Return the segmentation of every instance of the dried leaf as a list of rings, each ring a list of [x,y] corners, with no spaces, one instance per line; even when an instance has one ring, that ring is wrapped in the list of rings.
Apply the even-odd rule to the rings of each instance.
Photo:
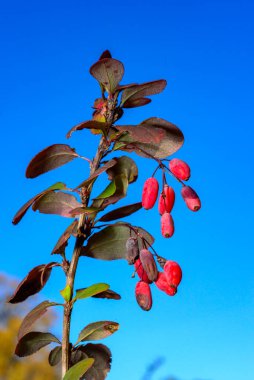
[[[87,298],[92,297],[100,293],[107,291],[109,287],[109,285],[104,283],[96,283],[98,284],[94,284],[86,288],[77,290],[76,293],[76,295],[73,300],[83,299]]]
[[[34,178],[40,175],[63,165],[80,156],[75,152],[75,150],[68,145],[62,144],[55,144],[48,147],[43,150],[36,155],[30,162],[27,168],[26,173],[26,178]]]
[[[20,357],[23,357],[31,355],[39,350],[45,346],[53,342],[61,344],[61,343],[54,335],[50,333],[36,332],[30,332],[21,338],[18,343],[15,350],[15,354]]]
[[[100,340],[105,338],[111,335],[119,329],[119,324],[115,322],[109,321],[102,321],[98,322],[95,322],[88,325],[80,332],[77,343],[75,345],[79,343],[80,342],[94,340]]]
[[[68,227],[60,237],[57,242],[53,250],[52,249],[52,254],[59,254],[64,255],[65,253],[65,249],[68,244],[68,241],[71,236],[71,235],[76,236],[77,232],[78,221],[76,218]]]
[[[49,307],[59,305],[58,303],[48,301],[44,301],[38,305],[29,312],[25,317],[22,322],[18,332],[18,339],[20,340],[30,329],[33,324],[46,313]]]
[[[120,106],[123,106],[127,100],[131,100],[143,98],[147,96],[158,94],[163,91],[167,84],[166,80],[155,80],[157,81],[148,82],[125,89],[122,94],[121,102]]]
[[[22,281],[18,286],[13,295],[7,302],[12,303],[12,304],[22,302],[32,295],[38,293],[45,285],[49,278],[53,266],[60,265],[57,263],[53,262],[46,265],[44,264],[34,267]]]
[[[100,231],[94,234],[89,238],[86,246],[81,249],[81,255],[86,256],[97,259],[108,260],[125,259],[126,249],[126,242],[130,235],[131,228],[137,229],[139,234],[143,236],[149,243],[151,246],[155,239],[145,230],[139,227],[134,227],[127,223],[117,223],[106,227]],[[140,237],[139,238],[139,243],[142,249]]]
[[[60,182],[57,183],[51,186],[47,189],[38,194],[32,198],[21,207],[15,215],[12,222],[14,225],[18,224],[23,217],[34,202],[47,193],[52,191],[55,190],[64,190],[66,189],[66,185],[64,183]]]
[[[94,120],[90,120],[90,121],[81,122],[70,129],[66,136],[68,138],[70,138],[73,132],[76,131],[86,129],[90,129],[101,131],[105,134],[110,126],[111,124],[106,122],[102,122]]]
[[[73,195],[62,192],[50,192],[41,197],[34,203],[32,207],[34,211],[38,210],[42,213],[49,214],[55,214],[66,217],[72,217],[71,213],[75,209],[83,206],[76,199]]]
[[[90,69],[90,72],[93,77],[98,80],[99,83],[103,85],[103,86],[109,93],[113,93],[117,87],[123,76],[124,72],[124,68],[123,64],[119,61],[111,58],[104,58],[95,63]]]
[[[79,362],[73,366],[68,370],[63,378],[63,380],[80,380],[81,376],[84,375],[93,364],[94,363],[94,359],[90,358],[88,358]]]
[[[136,164],[134,160],[129,157],[125,156],[123,156],[118,158],[114,158],[117,162],[114,166],[107,169],[107,172],[109,180],[111,180],[115,178],[115,177],[119,175],[123,175],[127,178],[129,183],[135,182],[138,176],[138,169]]]
[[[54,366],[61,362],[62,348],[62,346],[56,346],[50,353],[48,359],[50,366]]]
[[[101,167],[94,172],[89,178],[84,181],[78,186],[77,185],[76,189],[87,186],[95,179],[101,174],[107,170],[108,169],[112,167],[117,164],[117,160],[116,159],[112,159],[107,162]]]
[[[121,207],[114,210],[102,216],[99,220],[100,221],[110,221],[122,218],[130,215],[142,208],[142,202],[139,202],[137,203]]]

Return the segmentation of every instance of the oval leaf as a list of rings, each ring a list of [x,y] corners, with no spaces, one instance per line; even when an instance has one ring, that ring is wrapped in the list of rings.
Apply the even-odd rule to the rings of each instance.
[[[46,194],[40,198],[34,203],[32,207],[34,211],[38,210],[42,213],[47,214],[55,214],[66,217],[72,217],[72,211],[77,208],[83,206],[76,199],[73,195],[62,192],[52,192]]]
[[[60,363],[61,359],[62,351],[62,347],[60,346],[56,346],[50,353],[48,359],[50,366],[54,366]]]
[[[78,339],[77,344],[80,342],[92,340],[100,340],[105,338],[111,335],[119,329],[119,324],[115,322],[109,321],[101,321],[99,322],[95,322],[88,325],[80,332]]]
[[[103,86],[109,93],[113,93],[123,76],[124,72],[124,68],[123,64],[119,61],[111,58],[104,58],[106,59],[102,59],[97,62],[90,68],[90,72],[93,77],[98,80],[99,83],[103,85]]]
[[[47,312],[47,310],[49,307],[58,305],[60,305],[54,302],[44,301],[38,305],[27,314],[23,320],[19,329],[18,334],[18,339],[20,339],[30,330],[32,325]]]
[[[51,254],[59,254],[64,255],[65,253],[65,249],[68,244],[68,241],[69,239],[72,235],[75,236],[77,235],[77,231],[78,221],[76,218],[68,227],[60,237],[57,242]]]
[[[53,266],[54,266],[58,263],[52,263],[45,265],[45,264],[37,266],[31,270],[28,274],[18,286],[13,295],[7,302],[12,303],[12,304],[22,302],[32,295],[38,293],[45,285],[50,275]]]
[[[34,178],[44,173],[54,169],[61,166],[80,156],[75,152],[75,150],[68,145],[62,144],[55,144],[48,147],[43,150],[36,155],[30,162],[27,168],[26,173],[26,178]]]
[[[53,342],[61,344],[61,343],[54,335],[50,333],[36,332],[30,332],[21,338],[18,343],[15,350],[15,354],[20,357],[23,357],[31,355],[39,350],[45,346]]]
[[[126,242],[130,235],[130,226],[138,230],[139,234],[143,236],[149,243],[151,246],[155,239],[145,230],[139,227],[134,227],[129,224],[125,223],[115,223],[117,224],[111,225],[92,235],[89,239],[86,246],[81,249],[81,255],[86,256],[93,258],[105,260],[109,260],[124,259],[126,252]],[[142,249],[140,237],[138,240],[141,248]]]
[[[110,221],[122,218],[128,216],[141,209],[142,207],[142,202],[139,202],[137,203],[121,207],[114,210],[102,216],[99,220],[100,221]]]
[[[80,380],[81,376],[85,374],[89,368],[93,365],[94,361],[95,360],[91,358],[88,358],[84,359],[73,366],[68,370],[63,378],[63,380]]]
[[[141,98],[133,99],[131,98],[125,102],[123,107],[126,108],[134,108],[146,105],[150,103],[151,101],[151,99],[147,98]]]
[[[122,93],[121,103],[120,106],[125,106],[125,102],[127,102],[127,100],[131,101],[131,100],[143,98],[147,96],[158,94],[163,91],[167,84],[166,80],[155,80],[157,81],[148,82],[125,89]]]
[[[117,161],[116,159],[112,159],[107,162],[101,167],[94,172],[89,178],[84,181],[78,186],[74,189],[78,189],[82,187],[87,186],[95,179],[101,174],[111,167],[115,165],[116,165]]]
[[[138,176],[138,169],[136,164],[134,160],[129,157],[125,156],[123,156],[118,158],[114,158],[117,162],[114,166],[107,169],[107,172],[109,180],[111,180],[115,178],[115,177],[119,175],[123,175],[127,178],[129,183],[132,183],[136,181]]]
[[[109,285],[105,283],[99,283],[92,285],[89,287],[82,289],[77,290],[76,292],[76,296],[74,297],[74,301],[80,299],[84,299],[98,294],[108,290],[109,289]]]
[[[105,134],[111,124],[106,122],[101,122],[94,120],[89,120],[91,121],[86,121],[72,127],[65,137],[70,138],[73,132],[76,131],[86,129],[92,129],[101,131]]]

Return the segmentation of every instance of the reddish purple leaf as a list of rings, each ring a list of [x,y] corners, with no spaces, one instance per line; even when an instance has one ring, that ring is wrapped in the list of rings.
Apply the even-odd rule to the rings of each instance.
[[[166,80],[155,80],[157,81],[148,82],[135,86],[125,89],[122,94],[121,102],[120,106],[123,106],[127,100],[131,101],[130,100],[142,98],[152,95],[158,94],[163,91],[167,84]]]
[[[151,99],[147,98],[139,98],[135,99],[131,98],[125,102],[123,107],[126,108],[133,108],[143,106],[149,104],[151,101]]]
[[[71,236],[71,235],[76,236],[77,232],[77,229],[78,221],[76,218],[68,227],[60,237],[55,246],[52,252],[52,254],[61,254],[61,255],[65,254],[65,249],[68,244],[68,241]]]
[[[8,301],[8,302],[13,304],[17,303],[22,302],[31,296],[39,292],[45,285],[49,278],[53,266],[59,265],[58,263],[52,262],[46,265],[44,264],[37,266],[31,270],[18,286],[13,295]]]
[[[100,130],[104,132],[105,133],[108,129],[110,127],[110,123],[104,122],[100,122],[95,120],[91,120],[89,121],[83,122],[77,125],[76,125],[70,129],[66,136],[68,138],[70,138],[73,132],[78,130],[89,129]]]
[[[113,166],[107,169],[107,172],[109,180],[111,180],[115,178],[115,177],[119,175],[123,175],[127,178],[129,183],[132,183],[136,181],[138,176],[138,169],[136,164],[134,160],[131,158],[127,156],[120,156],[122,157],[114,158],[115,161],[116,159],[116,164]]]
[[[123,64],[119,61],[111,58],[104,58],[95,63],[90,69],[90,72],[93,77],[98,80],[99,83],[103,85],[103,86],[109,93],[113,93],[117,87],[123,76],[124,72],[124,68]]]
[[[101,174],[110,168],[117,164],[117,159],[112,159],[107,162],[101,167],[94,172],[89,178],[84,181],[79,185],[74,189],[78,189],[82,187],[87,186],[96,178]]]
[[[102,292],[98,294],[91,296],[95,298],[111,299],[116,300],[120,300],[121,298],[121,296],[117,293],[109,289],[107,290]]]
[[[112,56],[109,50],[105,50],[101,55],[99,59],[100,60],[107,58],[112,58]]]
[[[59,182],[38,194],[31,199],[22,206],[15,215],[12,221],[12,222],[14,225],[18,224],[32,204],[42,196],[49,192],[56,190],[62,190],[66,189],[66,185],[63,183]]]
[[[102,216],[99,220],[100,221],[110,221],[122,218],[130,215],[142,208],[142,202],[139,202],[137,203],[121,207],[114,210]]]
[[[52,192],[46,194],[40,198],[34,203],[32,207],[34,211],[38,210],[42,213],[49,214],[55,214],[66,217],[72,217],[71,213],[74,209],[83,206],[76,199],[73,195],[62,192]]]
[[[75,150],[68,145],[62,144],[55,144],[48,147],[43,150],[36,155],[30,162],[27,168],[26,173],[26,178],[34,178],[40,175],[63,165],[80,156],[75,152]]]

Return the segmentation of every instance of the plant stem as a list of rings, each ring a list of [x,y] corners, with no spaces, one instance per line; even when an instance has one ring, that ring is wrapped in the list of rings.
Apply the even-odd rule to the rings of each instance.
[[[70,327],[72,311],[72,305],[71,301],[65,301],[64,310],[63,325],[62,348],[62,379],[67,371],[68,371],[70,362],[70,347],[69,343],[70,339]],[[86,238],[85,234],[81,234],[80,232],[84,228],[86,215],[82,214],[79,219],[78,230],[78,235],[76,239],[75,245],[66,280],[66,286],[69,286],[71,291],[71,300],[73,295],[73,290],[75,277],[79,258],[82,247]],[[90,175],[92,175],[99,166],[102,158],[107,148],[104,143],[105,141],[104,137],[102,137],[99,144],[95,157],[90,166]],[[91,185],[86,192],[86,198],[83,202],[85,206],[87,206],[92,189]]]

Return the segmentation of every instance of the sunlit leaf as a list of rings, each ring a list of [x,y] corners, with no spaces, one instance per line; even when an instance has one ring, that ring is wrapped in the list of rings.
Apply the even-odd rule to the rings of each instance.
[[[109,93],[113,93],[122,78],[124,73],[124,69],[123,65],[120,61],[110,58],[104,58],[95,63],[90,69],[90,72],[93,77],[98,80],[98,82],[104,86],[104,87]]]
[[[119,324],[115,322],[109,321],[101,321],[99,322],[95,322],[88,325],[80,332],[77,343],[76,344],[80,342],[94,340],[100,340],[105,338],[111,335],[119,329]]]
[[[49,355],[48,359],[50,366],[54,366],[60,363],[62,354],[62,346],[57,346],[53,349],[52,349]]]
[[[122,95],[121,102],[120,106],[125,106],[125,102],[129,100],[130,101],[131,100],[143,98],[152,95],[158,94],[163,91],[167,84],[166,80],[155,80],[157,81],[148,82],[127,88],[122,92]]]
[[[47,345],[54,342],[57,343],[61,344],[61,343],[54,335],[50,333],[38,332],[29,332],[29,333],[22,337],[19,341],[17,345],[15,350],[15,354],[20,357],[23,357],[28,356],[36,352]]]
[[[66,302],[69,302],[71,298],[71,289],[70,285],[67,284],[64,289],[60,291],[60,293]]]
[[[83,205],[76,200],[76,199],[73,195],[62,192],[50,192],[41,197],[35,201],[32,207],[34,211],[38,210],[42,213],[47,214],[55,214],[66,217],[71,217],[71,211]]]
[[[134,99],[130,98],[125,102],[123,107],[126,108],[133,108],[143,106],[149,104],[151,101],[151,99],[147,98],[140,98]]]
[[[97,121],[95,120],[91,120],[83,122],[82,122],[76,125],[70,129],[66,136],[68,138],[70,138],[73,132],[85,129],[90,129],[101,131],[105,133],[107,133],[106,132],[110,126],[110,123]]]
[[[25,317],[22,322],[18,332],[18,339],[20,339],[30,330],[32,325],[47,312],[48,307],[59,305],[58,303],[48,301],[44,301],[38,305],[29,312]]]
[[[30,162],[27,168],[26,173],[26,178],[34,178],[40,175],[63,165],[80,156],[75,152],[75,150],[68,145],[64,144],[55,144],[48,147],[43,150],[36,155]]]
[[[115,181],[111,181],[113,182],[110,182],[106,188],[105,188],[101,194],[96,197],[96,199],[104,199],[109,197],[113,195],[114,193],[115,195],[116,190],[116,186]]]
[[[142,203],[140,202],[137,203],[121,207],[114,210],[102,216],[99,220],[100,221],[110,221],[118,219],[123,218],[132,214],[142,208]]]
[[[109,286],[108,284],[104,283],[96,283],[98,284],[94,284],[86,288],[77,290],[75,295],[74,300],[83,299],[94,296],[107,290],[108,290]]]
[[[84,375],[93,364],[94,363],[94,359],[90,358],[85,358],[87,359],[84,359],[73,366],[68,370],[63,378],[63,380],[80,380],[81,376]]]
[[[132,226],[126,223],[117,223],[106,227],[100,231],[94,234],[89,238],[85,247],[82,246],[81,255],[90,257],[98,259],[107,260],[124,259],[126,252],[126,241],[130,236],[130,232],[134,230],[130,229],[133,228],[137,230],[139,234],[143,236],[147,240],[150,245],[153,245],[154,239],[148,232],[141,228]],[[140,237],[138,239],[140,247],[142,248]]]

